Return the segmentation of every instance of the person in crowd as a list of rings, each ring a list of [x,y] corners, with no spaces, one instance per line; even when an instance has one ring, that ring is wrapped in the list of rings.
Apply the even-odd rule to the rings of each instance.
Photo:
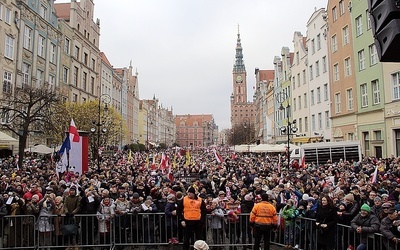
[[[284,222],[284,234],[285,236],[284,240],[285,245],[285,249],[291,249],[294,245],[294,237],[295,223],[295,219],[298,215],[298,211],[294,205],[294,200],[292,199],[288,199],[286,206],[282,208],[281,213],[282,218],[283,216]]]
[[[81,206],[81,197],[77,195],[77,189],[75,185],[72,185],[69,189],[69,191],[68,196],[65,197],[64,202],[64,211],[66,216],[64,222],[65,226],[67,224],[76,224],[77,228],[79,222],[77,218],[73,217],[80,212]],[[78,234],[74,236],[69,236],[65,239],[67,244],[70,245],[70,244],[74,245],[78,244],[77,243]]]
[[[36,194],[31,197],[32,198],[27,198],[24,205],[23,209],[24,215],[26,215],[23,220],[23,226],[24,224],[23,230],[24,246],[26,247],[33,246],[34,244],[34,234],[35,226],[34,224],[36,220],[39,215],[40,210],[39,203],[39,196]]]
[[[141,232],[142,225],[141,220],[138,215],[142,210],[143,197],[140,197],[139,193],[135,192],[132,195],[130,202],[130,211],[131,215],[129,224],[131,236],[131,241],[135,243],[138,242],[141,237],[142,237]]]
[[[50,246],[52,243],[51,234],[54,230],[53,219],[53,211],[55,206],[54,202],[55,194],[51,193],[52,194],[45,194],[44,198],[39,202],[39,206],[40,210],[38,219],[37,224],[37,229],[39,233],[39,244],[42,246]]]
[[[126,243],[127,236],[127,232],[126,229],[128,226],[128,222],[129,220],[127,215],[130,210],[130,202],[127,200],[126,195],[124,192],[120,192],[118,198],[115,202],[115,209],[114,207],[115,215],[114,222],[116,231],[115,232],[116,241],[120,243]]]
[[[381,222],[388,214],[388,212],[390,208],[393,208],[392,204],[388,202],[386,202],[382,204],[382,209],[378,216],[378,218]]]
[[[272,230],[276,229],[278,222],[278,216],[275,208],[272,204],[268,202],[269,198],[268,194],[262,192],[261,197],[261,202],[255,204],[250,214],[249,220],[254,229],[254,237],[255,239],[254,250],[259,250],[261,241],[261,239],[264,239],[264,250],[270,250],[270,236]]]
[[[177,208],[177,204],[175,201],[175,195],[170,193],[167,197],[167,203],[165,207],[166,222],[167,232],[168,243],[171,244],[178,244],[179,242],[178,237],[177,239],[178,225]]]
[[[24,194],[22,198],[25,200],[29,199],[31,200],[33,195],[38,195],[39,199],[39,201],[43,199],[43,195],[38,188],[38,185],[35,183],[30,185],[30,189]]]
[[[62,232],[63,220],[61,216],[65,215],[63,200],[63,196],[56,196],[54,199],[54,207],[53,211],[54,217],[53,216],[54,234],[54,243],[57,247],[58,246],[64,245]]]
[[[92,186],[85,189],[84,195],[81,200],[81,204],[80,213],[86,215],[81,218],[81,232],[82,230],[81,238],[82,242],[86,245],[93,245],[96,233],[98,229],[98,222],[95,216],[98,210],[100,203],[100,197],[95,188]]]
[[[375,215],[371,213],[371,207],[367,204],[363,204],[361,207],[360,212],[351,222],[351,228],[355,231],[356,235],[355,240],[357,241],[353,246],[357,246],[356,250],[368,250],[368,236],[378,232],[380,228],[380,224],[379,220]]]
[[[196,250],[209,250],[209,246],[208,245],[205,241],[201,240],[198,240],[194,243],[193,248]]]
[[[209,227],[211,230],[213,242],[215,244],[221,244],[222,242],[222,238],[221,236],[223,235],[222,230],[224,221],[224,212],[220,206],[219,208],[219,204],[218,199],[214,199],[211,203],[211,211],[207,215],[209,223]]]
[[[241,209],[240,202],[235,200],[233,197],[230,197],[228,203],[227,201],[225,209],[226,213],[227,226],[226,228],[227,232],[226,232],[229,239],[229,243],[233,246],[230,246],[230,250],[234,249],[235,250],[236,250],[236,247],[232,245],[240,243],[239,242],[240,236],[241,235],[240,228],[240,220],[239,216],[241,213]]]
[[[182,202],[178,203],[178,214],[179,220],[181,224],[184,229],[184,237],[183,250],[189,250],[190,241],[194,242],[195,238],[197,240],[202,239],[202,231],[204,224],[204,218],[202,221],[202,216],[205,216],[206,212],[206,207],[204,201],[199,197],[197,197],[195,188],[192,185],[187,191],[187,195],[184,197]]]
[[[253,193],[249,193],[251,192],[245,194],[243,199],[241,201],[241,211],[242,215],[240,217],[240,221],[242,237],[242,244],[252,244],[253,240],[252,230],[249,223],[249,217],[252,210],[254,206],[254,198]]]
[[[380,233],[386,238],[382,241],[384,245],[387,250],[397,250],[400,244],[400,233],[399,229],[400,223],[398,216],[398,212],[395,208],[390,208],[387,212],[387,217],[386,217],[381,221],[380,228]]]
[[[158,211],[156,204],[153,202],[153,198],[151,196],[147,196],[146,200],[142,203],[142,213],[146,213],[142,216],[142,223],[144,231],[144,242],[149,243],[153,243],[155,238],[155,234],[157,234],[157,232],[155,232],[157,220],[155,213],[159,212]]]
[[[322,196],[320,199],[320,204],[317,209],[316,218],[317,240],[317,249],[322,250],[331,250],[335,249],[335,236],[337,220],[337,212],[332,200],[329,196]]]
[[[107,197],[103,197],[102,201],[100,203],[99,209],[97,214],[98,224],[100,236],[100,245],[105,244],[109,244],[111,239],[111,234],[110,236],[111,228],[111,221],[112,219],[115,215],[115,206],[110,198],[106,196]]]
[[[377,196],[373,199],[373,205],[369,207],[371,207],[371,213],[378,217],[382,210],[382,201],[381,197]]]

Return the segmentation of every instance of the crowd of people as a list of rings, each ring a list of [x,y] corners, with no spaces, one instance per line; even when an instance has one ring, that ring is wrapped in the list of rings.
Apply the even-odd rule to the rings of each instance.
[[[14,158],[2,159],[0,181],[0,216],[31,215],[20,222],[27,228],[23,235],[19,234],[11,227],[18,227],[17,223],[2,223],[1,243],[9,246],[30,245],[34,229],[43,235],[42,240],[50,245],[54,244],[54,238],[65,238],[65,220],[80,214],[95,215],[88,219],[72,223],[80,226],[95,225],[93,229],[104,235],[110,234],[112,220],[123,229],[132,228],[132,221],[124,217],[133,214],[146,214],[146,229],[136,234],[139,238],[127,240],[124,233],[117,233],[121,242],[155,242],[158,221],[151,214],[164,213],[163,222],[166,226],[165,241],[171,244],[182,243],[185,250],[197,240],[206,240],[205,223],[211,235],[211,244],[217,246],[225,239],[232,250],[240,243],[245,247],[258,249],[262,235],[265,243],[269,243],[269,239],[257,224],[256,214],[262,217],[260,207],[264,202],[273,216],[275,208],[277,219],[268,223],[268,234],[281,230],[285,232],[282,241],[287,249],[310,246],[319,249],[339,249],[339,244],[360,250],[367,249],[368,235],[379,232],[386,238],[385,249],[395,249],[400,241],[400,224],[397,213],[400,209],[400,159],[395,157],[384,159],[366,158],[359,162],[340,161],[317,165],[308,161],[304,167],[286,162],[284,156],[257,154],[237,154],[227,147],[212,148],[181,149],[153,150],[145,152],[118,151],[113,155],[100,157],[100,164],[91,164],[88,172],[81,174],[68,171],[57,173],[54,162],[34,157],[28,157],[20,168],[16,166]],[[313,218],[312,232],[298,230],[298,218]],[[348,232],[337,230],[337,224],[347,225],[353,229]],[[80,239],[72,234],[67,238],[71,245],[77,244]],[[307,234],[307,241],[301,243],[297,240],[302,233]],[[50,220],[49,215],[63,215]],[[93,243],[93,239],[86,239],[86,243]],[[102,237],[104,244],[108,237]]]

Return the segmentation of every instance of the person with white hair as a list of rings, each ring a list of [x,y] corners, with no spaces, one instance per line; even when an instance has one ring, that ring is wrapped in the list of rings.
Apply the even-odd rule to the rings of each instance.
[[[194,244],[194,246],[193,246],[195,250],[209,250],[209,246],[208,245],[205,241],[201,240],[197,240]]]

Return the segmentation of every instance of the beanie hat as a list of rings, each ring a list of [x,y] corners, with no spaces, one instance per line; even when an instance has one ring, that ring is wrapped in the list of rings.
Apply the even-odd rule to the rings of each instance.
[[[196,192],[194,187],[192,185],[188,190],[188,191],[186,192],[195,194]]]
[[[350,200],[348,201],[354,202],[354,195],[352,194],[348,194],[345,196],[345,200]]]
[[[170,201],[174,201],[175,199],[175,195],[174,194],[170,194],[167,196],[167,200]]]
[[[197,250],[209,250],[209,246],[208,245],[205,241],[201,240],[197,240],[194,244],[194,249]]]
[[[371,212],[371,209],[369,205],[368,204],[364,204],[361,206],[361,210],[367,211],[368,213]]]

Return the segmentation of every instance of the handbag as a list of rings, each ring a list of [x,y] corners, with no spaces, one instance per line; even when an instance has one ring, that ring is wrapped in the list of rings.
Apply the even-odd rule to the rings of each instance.
[[[75,224],[65,224],[67,225],[63,225],[61,229],[63,235],[66,236],[70,236],[77,235],[78,233],[78,226]]]

